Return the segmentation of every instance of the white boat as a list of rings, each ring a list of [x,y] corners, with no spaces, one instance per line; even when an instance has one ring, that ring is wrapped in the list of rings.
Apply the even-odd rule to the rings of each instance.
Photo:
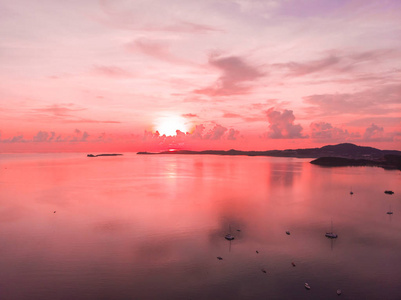
[[[331,222],[331,230],[330,232],[326,232],[325,236],[328,238],[333,239],[333,238],[337,238],[338,236],[337,234],[333,233],[333,222]]]
[[[307,290],[310,290],[311,288],[309,284],[308,283],[304,283],[306,284],[304,285]]]

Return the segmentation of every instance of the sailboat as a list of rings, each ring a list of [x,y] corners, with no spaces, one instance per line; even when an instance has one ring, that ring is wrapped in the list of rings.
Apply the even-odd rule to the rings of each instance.
[[[231,226],[229,226],[229,230],[230,234],[229,232],[226,236],[225,234],[225,239],[231,241],[232,239],[233,241],[235,237],[231,234]]]
[[[333,232],[333,223],[331,220],[331,230],[330,232],[326,232],[325,236],[331,239],[339,237],[338,236],[338,235],[334,233]]]

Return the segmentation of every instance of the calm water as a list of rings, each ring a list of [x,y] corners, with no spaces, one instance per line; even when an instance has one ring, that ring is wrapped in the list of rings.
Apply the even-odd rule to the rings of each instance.
[[[128,153],[121,157],[107,157],[87,158],[85,154],[0,154],[0,299],[12,299],[210,299],[339,299],[335,290],[342,289],[341,299],[401,299],[401,172],[367,167],[324,168],[309,164],[310,159],[167,155],[143,156]],[[324,235],[332,226],[339,239],[329,240]],[[223,238],[230,229],[235,238],[231,243]],[[386,189],[394,190],[394,195],[383,194]],[[305,281],[312,287],[309,291],[304,288]],[[394,214],[386,214],[390,207]]]

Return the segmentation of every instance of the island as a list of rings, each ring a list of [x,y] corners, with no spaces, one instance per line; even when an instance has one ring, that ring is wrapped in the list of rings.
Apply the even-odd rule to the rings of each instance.
[[[288,157],[303,158],[318,158],[310,162],[313,164],[327,167],[344,166],[375,166],[390,169],[396,169],[401,170],[401,151],[395,150],[382,150],[371,147],[366,147],[348,143],[342,143],[335,145],[327,145],[320,148],[293,149],[279,150],[256,151],[226,150],[206,150],[202,151],[180,150],[156,152],[138,152],[139,155],[154,155],[158,154],[171,155],[228,155],[234,156],[236,155],[255,156]]]
[[[395,155],[385,155],[380,159],[376,160],[360,159],[354,159],[339,157],[321,157],[314,160],[309,163],[313,164],[328,167],[352,166],[368,166],[381,167],[385,169],[396,169],[401,170],[401,156]]]
[[[99,154],[95,155],[91,154],[87,154],[87,157],[92,157],[107,156],[121,156],[124,154],[116,154],[112,153],[114,154]]]

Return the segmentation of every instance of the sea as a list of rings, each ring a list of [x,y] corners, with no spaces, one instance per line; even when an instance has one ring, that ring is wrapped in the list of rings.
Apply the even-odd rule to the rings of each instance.
[[[85,153],[58,153],[54,154],[0,154],[0,299],[13,300],[27,299],[31,300],[174,299],[401,299],[401,171],[373,167],[323,167],[310,164],[311,159],[206,155],[140,155],[124,152],[122,156],[87,157]],[[335,239],[325,238],[325,232],[333,232],[339,236]],[[227,234],[234,236],[234,240],[225,240]],[[385,194],[390,189],[394,194]]]

